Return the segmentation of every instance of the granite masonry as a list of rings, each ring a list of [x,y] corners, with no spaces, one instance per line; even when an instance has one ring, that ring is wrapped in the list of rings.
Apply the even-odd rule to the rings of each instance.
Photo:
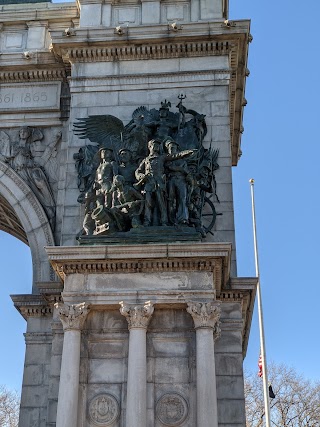
[[[245,427],[243,365],[248,341],[257,280],[237,276],[231,168],[236,166],[241,155],[242,120],[245,97],[248,46],[251,40],[249,20],[228,21],[228,0],[144,0],[140,1],[78,0],[73,3],[0,1],[0,228],[29,245],[33,262],[33,285],[29,295],[12,295],[13,304],[27,321],[25,362],[19,427],[156,427],[171,426],[194,427]],[[125,126],[135,123],[132,113],[142,105],[149,111],[159,110],[162,102],[171,103],[173,112],[181,97],[184,101],[177,132],[183,127],[184,114],[196,120],[196,112],[206,117],[203,132],[203,151],[215,150],[219,167],[214,171],[215,191],[209,196],[218,216],[209,232],[196,241],[169,240],[140,242],[97,240],[82,245],[79,239],[88,207],[78,198],[81,185],[75,159],[80,151],[96,141],[81,138],[73,131],[77,120],[97,115],[111,115],[121,120]]]

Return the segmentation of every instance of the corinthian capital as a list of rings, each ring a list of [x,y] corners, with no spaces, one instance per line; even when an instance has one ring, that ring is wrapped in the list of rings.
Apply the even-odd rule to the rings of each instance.
[[[212,328],[214,331],[215,338],[219,338],[220,334],[219,322],[221,310],[219,306],[221,303],[211,302],[206,303],[196,302],[188,303],[187,311],[192,317],[194,321],[195,328]]]
[[[149,323],[154,310],[153,304],[149,300],[143,305],[137,305],[125,304],[123,301],[119,303],[121,307],[119,312],[126,317],[129,327],[129,329],[134,328],[141,328],[146,329]]]
[[[72,305],[61,303],[57,303],[53,306],[58,310],[59,316],[63,326],[64,331],[69,330],[81,330],[84,324],[87,315],[89,311],[88,304],[84,302],[79,304],[72,304]]]

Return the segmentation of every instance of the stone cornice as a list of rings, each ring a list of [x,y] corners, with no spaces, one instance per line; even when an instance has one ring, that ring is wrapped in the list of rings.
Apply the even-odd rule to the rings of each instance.
[[[229,278],[230,270],[231,243],[195,243],[191,244],[164,244],[124,245],[65,247],[46,247],[47,254],[53,267],[63,281],[67,276],[72,274],[103,273],[132,273],[136,272],[143,273],[186,271],[211,271],[217,291],[225,286]]]
[[[167,23],[142,25],[133,25],[128,27],[128,32],[124,35],[115,34],[113,27],[100,26],[92,27],[79,27],[75,28],[76,32],[75,36],[71,37],[66,37],[64,33],[58,30],[51,30],[52,39],[54,43],[58,43],[71,44],[83,42],[89,46],[95,43],[111,39],[116,40],[128,40],[132,41],[153,40],[164,38],[167,40],[174,39],[183,39],[192,36],[199,36],[213,38],[220,37],[226,40],[230,39],[234,39],[236,35],[246,34],[249,30],[250,24],[249,20],[232,21],[232,27],[226,27],[224,21],[194,22],[189,22],[183,23],[182,28],[179,32],[173,32],[169,31]]]
[[[41,295],[26,294],[14,295],[10,295],[15,307],[26,320],[30,317],[40,317],[47,316],[51,317],[53,313],[53,304],[57,302],[61,302],[61,293],[63,286],[58,282],[37,282],[36,285]]]
[[[66,79],[68,74],[66,69],[34,69],[30,70],[16,70],[0,71],[0,80],[2,83],[34,81],[57,81],[57,80],[61,81]]]
[[[26,58],[25,53],[23,52],[3,53],[0,57],[0,82],[16,82],[37,81],[66,80],[69,74],[69,68],[67,64],[62,63],[61,58],[55,56],[53,52],[46,50],[34,51],[29,51],[30,57]]]
[[[225,25],[221,22],[199,23],[185,23],[181,32],[175,33],[168,31],[168,25],[164,24],[152,25],[142,25],[129,27],[125,35],[121,36],[114,33],[114,27],[75,28],[74,34],[70,37],[66,36],[64,31],[58,30],[51,30],[50,32],[52,39],[53,48],[58,55],[62,56],[63,52],[69,52],[74,62],[78,62],[98,49],[108,48],[109,46],[114,49],[118,48],[129,49],[128,55],[131,48],[134,54],[135,46],[145,48],[151,57],[152,55],[151,47],[155,46],[167,46],[169,53],[175,53],[173,49],[179,49],[179,43],[183,46],[193,42],[203,49],[203,56],[205,56],[206,50],[216,51],[225,54],[233,44],[237,45],[240,39],[245,39],[249,32],[249,21],[236,21],[235,26],[230,29],[226,29]],[[188,56],[189,51],[181,47],[181,56]],[[205,48],[205,41],[209,46]],[[198,49],[195,45],[192,49]],[[173,46],[170,50],[169,46]]]
[[[130,45],[129,43],[118,45],[91,46],[90,48],[81,46],[63,49],[60,52],[64,62],[70,63],[81,62],[107,62],[117,60],[125,60],[158,59],[164,59],[186,57],[215,56],[216,55],[228,55],[230,52],[230,47],[227,42],[203,41],[196,42],[168,41],[163,41],[162,43],[158,43],[134,45]]]
[[[237,278],[231,278],[229,285],[229,289],[222,292],[219,295],[220,300],[225,302],[230,301],[239,301],[242,306],[243,330],[242,334],[243,336],[243,357],[245,357],[247,349],[248,344],[249,336],[253,313],[256,290],[258,279],[256,278],[239,277]]]
[[[15,307],[20,313],[26,321],[29,317],[43,317],[47,316],[51,317],[53,313],[53,307],[47,304],[41,295],[10,295]]]

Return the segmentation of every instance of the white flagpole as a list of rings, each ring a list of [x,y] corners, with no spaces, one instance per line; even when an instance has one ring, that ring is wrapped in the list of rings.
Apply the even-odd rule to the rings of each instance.
[[[260,281],[259,265],[258,252],[257,242],[256,221],[255,214],[254,191],[254,178],[249,180],[251,187],[252,213],[253,225],[254,248],[255,258],[255,263],[256,275],[258,279],[257,288],[258,315],[259,319],[260,344],[262,361],[263,379],[264,404],[265,408],[265,413],[266,427],[271,427],[270,414],[269,392],[268,387],[268,383],[267,364],[266,359],[265,340],[264,331],[263,316],[262,303]]]

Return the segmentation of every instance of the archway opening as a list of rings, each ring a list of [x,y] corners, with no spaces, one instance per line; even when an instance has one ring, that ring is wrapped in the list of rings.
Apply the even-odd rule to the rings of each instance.
[[[20,222],[15,215],[13,211],[6,211],[7,223],[3,223],[3,211],[7,208],[1,199],[1,221],[0,225],[3,231],[0,230],[0,261],[1,275],[0,298],[0,311],[2,320],[0,323],[0,341],[3,345],[3,350],[0,354],[0,383],[13,390],[17,390],[19,394],[21,389],[23,372],[25,349],[25,344],[23,335],[26,330],[26,321],[16,309],[10,297],[13,294],[30,294],[32,287],[32,261],[30,248],[25,244],[26,236],[20,223],[21,229],[19,227]],[[14,231],[10,231],[14,225]]]
[[[0,193],[0,229],[15,237],[27,245],[29,246],[27,236],[19,219],[15,212],[11,206],[4,197]]]

